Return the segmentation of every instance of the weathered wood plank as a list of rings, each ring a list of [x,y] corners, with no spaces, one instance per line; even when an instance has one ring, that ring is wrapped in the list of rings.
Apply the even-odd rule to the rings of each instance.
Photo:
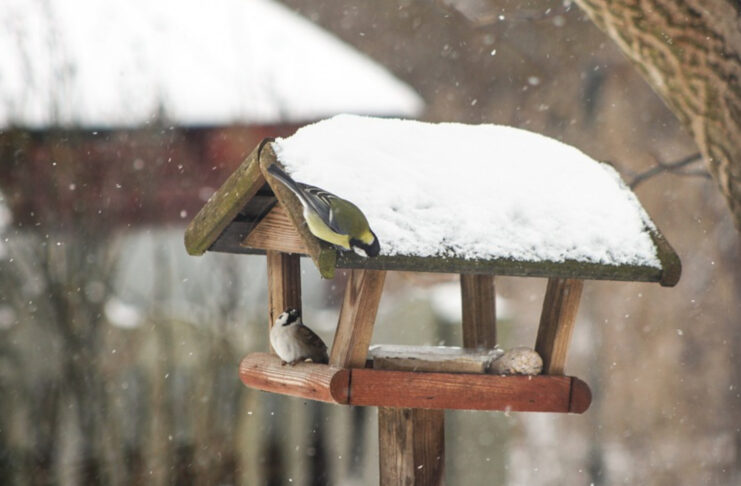
[[[435,347],[392,345],[378,345],[370,348],[370,353],[373,359],[373,368],[378,369],[389,369],[405,371],[460,373],[486,373],[492,361],[502,355],[503,351],[499,349],[483,350],[468,349],[459,347],[447,347],[439,346]]]
[[[378,411],[380,486],[437,486],[443,484],[444,476],[444,410],[407,409],[380,407]]]
[[[543,374],[560,375],[564,374],[565,363],[583,286],[583,280],[570,279],[550,278],[547,285],[535,347],[535,351],[539,353],[543,360]]]
[[[270,142],[262,150],[259,162],[261,172],[287,213],[298,233],[303,240],[308,252],[323,278],[333,278],[336,264],[337,251],[332,245],[316,238],[309,230],[303,217],[303,210],[300,202],[293,193],[271,175],[267,170],[270,165],[275,164],[282,165],[278,162]]]
[[[295,308],[301,312],[301,286],[300,259],[299,255],[283,253],[271,250],[267,252],[268,308],[269,325],[271,328],[277,317],[288,308]]]
[[[241,362],[239,368],[239,376],[243,383],[248,387],[265,391],[332,403],[343,404],[348,403],[348,395],[350,374],[349,370],[330,367],[326,365],[307,362],[283,366],[279,357],[265,353],[254,353],[245,357]]]
[[[190,255],[201,255],[211,246],[247,203],[266,182],[263,176],[258,163],[259,146],[251,153],[239,167],[212,196],[187,227],[185,234],[185,246]]]
[[[590,401],[588,386],[575,377],[559,376],[506,376],[483,374],[425,373],[368,369],[353,369],[351,374],[349,400],[350,405],[407,408],[516,411],[521,412],[542,412],[581,413],[587,408]],[[572,385],[574,379],[580,383]]]
[[[287,253],[308,254],[309,252],[303,240],[296,230],[288,215],[282,206],[277,205],[251,230],[243,240],[241,244],[246,247],[258,249],[281,251]]]
[[[273,195],[269,185],[265,184],[248,202],[239,212],[235,220],[236,221],[244,220],[257,222],[269,212],[277,203],[277,198]]]
[[[339,321],[330,353],[330,365],[346,368],[362,368],[365,364],[379,303],[382,293],[386,273],[382,271],[368,270],[353,270],[348,279],[340,312]]]
[[[495,290],[494,276],[485,274],[461,274],[460,279],[462,302],[462,328],[463,346],[467,348],[479,348],[490,349],[496,346],[496,323]]]
[[[211,251],[235,253],[239,250],[241,250],[240,243],[249,232],[255,227],[256,223],[249,221],[240,221],[234,220],[226,226],[226,227],[218,237],[207,250]]]

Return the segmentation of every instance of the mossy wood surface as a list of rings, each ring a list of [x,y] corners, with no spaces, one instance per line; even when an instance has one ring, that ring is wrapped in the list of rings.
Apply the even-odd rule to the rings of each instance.
[[[364,259],[355,255],[344,252],[338,254],[337,268],[369,268],[385,270],[411,271],[445,273],[469,273],[511,276],[551,277],[604,280],[662,282],[663,269],[646,266],[626,265],[619,266],[580,262],[571,260],[561,262],[551,262],[547,261],[533,262],[499,259],[501,260],[470,260],[452,257],[381,256],[374,258]],[[673,285],[670,280],[667,285]]]
[[[239,213],[256,194],[266,182],[256,162],[258,156],[259,146],[247,158],[240,166],[212,196],[187,227],[185,234],[185,246],[190,255],[200,255],[207,251]]]
[[[651,238],[657,249],[657,255],[661,263],[662,269],[661,279],[659,281],[662,286],[672,287],[677,284],[680,278],[682,269],[680,259],[675,251],[660,231],[657,228],[656,231],[650,231]]]

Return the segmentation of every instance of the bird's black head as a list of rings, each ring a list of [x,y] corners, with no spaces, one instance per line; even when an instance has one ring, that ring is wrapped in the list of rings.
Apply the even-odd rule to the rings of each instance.
[[[361,256],[366,257],[375,257],[379,255],[380,249],[380,244],[378,239],[375,234],[371,230],[372,238],[369,244],[359,239],[353,238],[350,239],[350,246],[355,253]]]
[[[294,308],[288,308],[277,318],[276,324],[283,326],[287,326],[292,324],[300,318],[300,314],[298,310]]]

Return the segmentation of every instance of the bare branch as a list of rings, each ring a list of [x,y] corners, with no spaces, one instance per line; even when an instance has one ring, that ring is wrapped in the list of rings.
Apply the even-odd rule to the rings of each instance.
[[[695,153],[673,162],[667,163],[658,161],[657,165],[635,175],[628,184],[631,189],[635,189],[641,183],[659,174],[666,172],[682,176],[695,176],[710,179],[710,174],[706,171],[701,169],[689,170],[680,170],[691,164],[702,160],[702,155],[699,153]]]

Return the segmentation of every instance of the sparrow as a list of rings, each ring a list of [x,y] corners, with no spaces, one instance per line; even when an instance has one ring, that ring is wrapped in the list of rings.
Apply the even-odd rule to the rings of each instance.
[[[328,363],[327,346],[317,334],[303,324],[301,317],[297,309],[289,308],[278,316],[270,332],[270,342],[277,355],[282,359],[282,365],[288,364],[292,366],[299,362],[309,359],[315,363]]]
[[[297,182],[276,164],[272,164],[268,167],[267,171],[287,188],[298,198],[302,205],[304,218],[311,233],[318,238],[346,250],[351,250],[362,257],[376,257],[380,251],[380,243],[375,234],[371,229],[364,213],[353,203],[334,194],[317,187]]]

